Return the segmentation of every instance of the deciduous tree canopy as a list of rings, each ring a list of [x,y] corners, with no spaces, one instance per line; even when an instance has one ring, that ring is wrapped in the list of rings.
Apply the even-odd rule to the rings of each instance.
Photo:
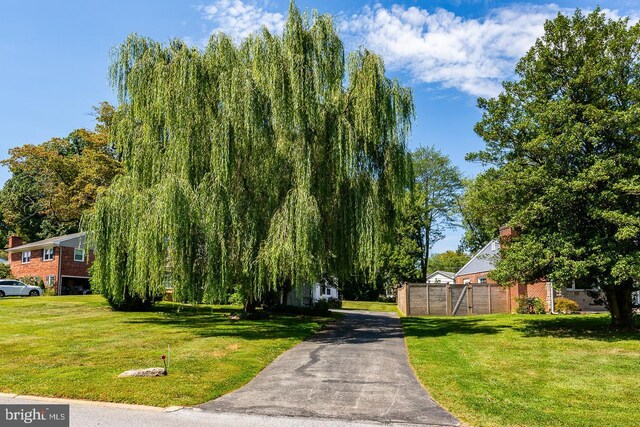
[[[364,49],[346,56],[330,16],[302,16],[292,3],[283,35],[270,34],[266,29],[236,44],[224,34],[213,35],[204,52],[177,39],[166,45],[133,34],[114,51],[110,77],[122,103],[115,118],[113,137],[124,162],[125,172],[98,201],[94,215],[86,220],[96,251],[92,280],[114,305],[123,305],[134,299],[147,300],[164,291],[163,278],[169,270],[176,298],[196,302],[239,285],[249,302],[258,300],[266,291],[287,283],[296,286],[316,280],[324,272],[340,278],[350,276],[354,270],[373,272],[378,248],[389,232],[389,224],[406,187],[408,173],[405,144],[414,110],[411,91],[386,77],[381,58]]]
[[[108,143],[108,129],[114,113],[113,107],[104,101],[100,106],[95,107],[97,122],[95,130],[78,129],[69,134],[66,138],[53,138],[39,145],[26,145],[14,148],[9,151],[10,157],[1,163],[11,170],[12,176],[5,184],[0,194],[0,204],[6,232],[17,233],[27,241],[35,240],[78,231],[80,220],[83,213],[91,209],[99,191],[109,186],[110,182],[120,169],[113,147]]]
[[[494,276],[501,281],[531,282],[543,277],[559,285],[575,282],[594,284],[605,291],[615,327],[630,327],[632,322],[631,296],[640,276],[640,61],[640,24],[630,25],[628,19],[610,20],[597,10],[585,16],[578,10],[572,18],[561,15],[545,24],[545,33],[517,65],[518,81],[505,83],[503,93],[494,99],[478,101],[485,114],[475,130],[486,142],[486,149],[470,157],[494,165],[482,178],[490,190],[482,193],[492,206],[504,206],[503,200],[508,200],[507,221],[518,229],[519,235],[508,244]]]
[[[470,260],[470,256],[464,253],[450,250],[445,252],[433,254],[429,259],[429,273],[436,271],[443,271],[456,273],[461,268]]]

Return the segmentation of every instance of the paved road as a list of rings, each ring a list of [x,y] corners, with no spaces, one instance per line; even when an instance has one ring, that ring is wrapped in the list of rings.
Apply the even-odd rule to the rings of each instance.
[[[280,356],[247,385],[236,391],[199,406],[206,412],[215,412],[317,418],[356,421],[365,421],[452,426],[459,425],[457,420],[432,400],[424,388],[419,384],[409,363],[400,320],[395,313],[351,312],[344,311],[345,315],[338,323]]]
[[[60,399],[52,399],[27,396],[7,397],[0,395],[0,405],[7,404],[22,404],[26,405],[39,404],[70,404],[70,427],[208,427],[212,426],[221,427],[255,426],[262,427],[383,427],[376,423],[363,423],[344,421],[327,420],[312,418],[276,417],[262,415],[236,414],[203,411],[196,408],[184,408],[168,411],[163,408],[147,407],[135,405],[127,405]],[[3,419],[0,413],[0,427]]]

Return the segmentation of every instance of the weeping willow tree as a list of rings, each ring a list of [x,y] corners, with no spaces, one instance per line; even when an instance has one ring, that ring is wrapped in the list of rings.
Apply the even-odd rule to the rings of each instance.
[[[382,58],[364,49],[345,56],[344,47],[329,16],[303,16],[292,2],[283,35],[273,35],[265,29],[237,44],[224,34],[213,35],[204,51],[175,40],[166,45],[133,34],[115,50],[109,76],[121,102],[112,130],[113,138],[126,170],[102,196],[85,222],[96,256],[92,271],[93,283],[115,307],[150,301],[164,291],[164,277],[170,273],[176,299],[195,302],[218,297],[232,288],[240,289],[250,307],[269,291],[314,282],[322,273],[345,278],[356,271],[373,273],[379,245],[389,232],[395,206],[401,201],[409,172],[406,143],[414,112],[411,90],[386,77]]]

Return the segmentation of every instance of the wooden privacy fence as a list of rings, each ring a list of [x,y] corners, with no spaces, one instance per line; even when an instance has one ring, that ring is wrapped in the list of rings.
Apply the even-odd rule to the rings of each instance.
[[[479,283],[469,284],[448,284],[436,283],[432,284],[418,283],[406,283],[398,289],[397,302],[399,309],[406,315],[467,315],[478,314],[507,313],[511,312],[511,303],[509,295],[509,289],[499,285]]]

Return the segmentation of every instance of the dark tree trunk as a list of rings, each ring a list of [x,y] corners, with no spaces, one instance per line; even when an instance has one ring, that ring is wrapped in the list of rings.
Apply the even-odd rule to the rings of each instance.
[[[634,285],[632,280],[628,280],[618,285],[613,285],[606,287],[604,291],[611,316],[611,324],[613,328],[619,330],[632,329],[634,325],[633,322],[633,317],[632,294],[634,290]]]
[[[255,313],[256,309],[256,301],[251,298],[246,300],[245,299],[244,308],[244,312],[247,313]]]
[[[290,278],[286,278],[283,283],[282,290],[282,299],[281,304],[283,305],[287,305],[288,297],[291,287],[291,282]]]

